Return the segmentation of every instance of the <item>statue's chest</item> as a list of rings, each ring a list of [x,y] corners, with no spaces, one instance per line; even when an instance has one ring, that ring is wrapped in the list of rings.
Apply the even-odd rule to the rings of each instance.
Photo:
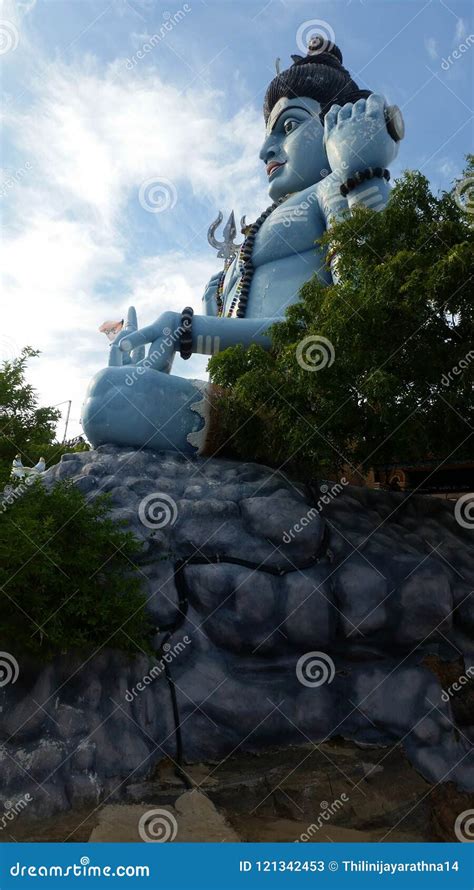
[[[315,240],[323,235],[324,225],[314,192],[307,195],[299,201],[294,198],[289,199],[275,209],[264,222],[256,236],[252,256],[252,260],[255,267],[298,253],[304,252],[315,247]]]

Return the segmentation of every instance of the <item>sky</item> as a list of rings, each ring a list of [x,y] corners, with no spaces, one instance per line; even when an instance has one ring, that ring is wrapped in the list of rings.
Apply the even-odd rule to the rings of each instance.
[[[28,375],[43,404],[54,405],[73,400],[68,437],[80,434],[80,410],[89,379],[107,363],[108,341],[98,328],[104,321],[123,318],[129,304],[137,306],[139,325],[147,325],[167,309],[181,310],[187,304],[199,312],[205,283],[222,265],[207,242],[207,229],[219,210],[252,220],[269,204],[264,166],[257,156],[264,134],[262,107],[264,93],[275,72],[276,57],[285,68],[315,30],[336,41],[356,82],[402,107],[407,132],[391,174],[396,177],[405,169],[421,169],[435,190],[448,189],[463,170],[464,156],[473,146],[474,5],[470,2],[365,0],[238,0],[163,0],[0,0],[0,55],[3,114],[0,158],[1,294],[0,361],[18,354],[25,344],[41,350],[41,356],[31,361]],[[173,372],[190,377],[205,377],[206,358],[194,357],[186,363],[177,358]],[[66,405],[61,405],[63,416],[57,432],[62,438]]]

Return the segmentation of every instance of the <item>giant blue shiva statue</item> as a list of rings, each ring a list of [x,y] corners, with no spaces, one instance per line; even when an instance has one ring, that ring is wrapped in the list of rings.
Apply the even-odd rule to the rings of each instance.
[[[294,56],[291,67],[277,74],[268,87],[264,102],[266,134],[259,156],[266,167],[272,203],[254,223],[244,228],[245,240],[233,259],[228,254],[224,271],[210,279],[203,296],[204,314],[166,312],[150,325],[137,330],[135,311],[130,309],[127,324],[112,342],[108,367],[98,372],[89,387],[81,418],[85,432],[93,446],[109,443],[159,450],[175,450],[188,455],[209,453],[212,404],[212,385],[170,374],[176,350],[186,359],[194,353],[211,355],[236,344],[270,346],[267,328],[283,317],[288,306],[298,301],[301,286],[315,274],[328,285],[337,272],[317,242],[320,236],[346,211],[358,204],[380,211],[389,198],[389,164],[395,159],[404,129],[402,116],[397,106],[387,106],[382,96],[359,89],[344,66],[339,48],[316,36],[310,41],[306,57]],[[150,344],[147,356],[143,349]]]

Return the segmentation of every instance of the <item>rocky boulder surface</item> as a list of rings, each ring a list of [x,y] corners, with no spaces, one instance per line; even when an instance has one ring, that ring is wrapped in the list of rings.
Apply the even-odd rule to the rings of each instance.
[[[0,689],[0,753],[3,805],[29,793],[28,812],[45,816],[70,807],[99,806],[102,800],[122,800],[130,786],[147,778],[163,759],[183,765],[210,760],[217,766],[237,751],[253,753],[276,747],[301,746],[302,758],[327,738],[352,740],[362,749],[378,748],[380,760],[399,744],[419,774],[428,782],[449,782],[462,791],[474,790],[474,712],[468,703],[474,671],[473,533],[455,521],[452,504],[437,499],[382,492],[327,482],[308,490],[267,467],[223,459],[205,459],[103,446],[94,451],[66,455],[43,476],[46,486],[71,478],[88,499],[109,491],[113,516],[125,520],[144,546],[132,569],[141,575],[155,629],[156,660],[140,653],[132,659],[107,646],[86,657],[60,656],[38,673],[37,665],[23,665],[18,682]]]

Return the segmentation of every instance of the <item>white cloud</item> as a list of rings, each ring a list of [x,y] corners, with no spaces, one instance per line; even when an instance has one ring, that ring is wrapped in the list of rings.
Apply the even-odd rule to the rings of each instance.
[[[107,344],[96,328],[108,317],[122,317],[129,302],[136,303],[140,324],[147,324],[167,308],[181,310],[187,303],[200,310],[200,297],[210,274],[220,266],[211,249],[196,255],[196,243],[184,255],[178,248],[153,259],[134,256],[137,233],[127,211],[143,180],[155,176],[171,179],[179,193],[194,194],[197,208],[208,202],[210,223],[216,207],[244,213],[252,220],[268,202],[259,173],[258,148],[264,131],[260,113],[251,105],[226,120],[221,94],[197,84],[182,96],[174,85],[161,81],[154,69],[127,71],[123,59],[104,69],[88,57],[79,66],[56,62],[41,63],[42,79],[28,84],[33,96],[27,107],[6,110],[5,123],[21,164],[29,163],[28,172],[4,196],[9,227],[3,239],[3,322],[15,341],[42,349],[44,355],[32,363],[31,378],[45,404],[73,398],[72,416],[77,419],[89,376],[106,364]],[[203,364],[198,358],[181,367],[180,373],[194,375]],[[159,225],[169,226],[164,214],[160,215]],[[77,422],[71,425],[71,435],[79,432]],[[150,213],[150,228],[158,219]]]
[[[425,47],[429,55],[432,60],[436,60],[438,58],[437,43],[436,39],[433,37],[425,38]]]
[[[467,27],[466,23],[462,17],[457,19],[454,37],[454,41],[458,42],[463,40],[467,34]]]

